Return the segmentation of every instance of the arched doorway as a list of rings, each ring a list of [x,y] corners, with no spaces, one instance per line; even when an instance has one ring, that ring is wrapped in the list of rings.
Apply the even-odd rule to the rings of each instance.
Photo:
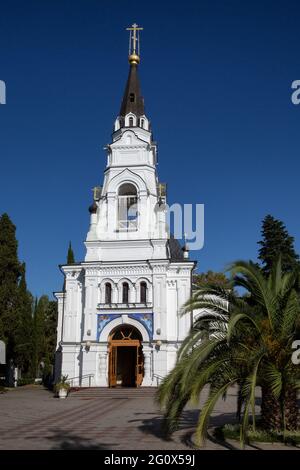
[[[115,328],[110,335],[109,340],[109,386],[112,387],[120,386],[125,387],[139,387],[142,383],[144,371],[144,358],[142,350],[142,337],[139,331],[133,326],[124,324]]]

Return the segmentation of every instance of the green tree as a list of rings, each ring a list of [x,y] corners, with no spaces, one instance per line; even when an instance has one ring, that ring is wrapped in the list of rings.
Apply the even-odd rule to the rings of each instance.
[[[158,400],[165,409],[165,429],[170,432],[177,428],[178,421],[187,402],[191,399],[197,402],[205,386],[209,386],[208,397],[200,413],[197,429],[197,442],[202,444],[205,438],[210,416],[218,399],[225,396],[229,387],[235,385],[239,387],[237,410],[241,419],[240,436],[242,446],[246,440],[250,413],[255,428],[255,388],[260,385],[262,392],[261,417],[261,426],[267,430],[283,431],[296,429],[298,418],[297,393],[300,383],[300,368],[292,363],[292,343],[298,337],[300,320],[300,306],[297,291],[299,287],[299,274],[297,269],[292,272],[283,274],[280,257],[267,279],[253,262],[238,261],[231,266],[232,281],[236,287],[243,287],[247,293],[244,297],[238,297],[233,291],[223,288],[218,285],[199,288],[186,306],[186,312],[197,309],[202,309],[190,333],[180,349],[176,365],[164,380],[158,391]]]
[[[22,267],[19,261],[17,252],[18,248],[18,244],[15,236],[16,228],[5,212],[0,218],[0,337],[6,342],[7,348],[7,358],[15,361],[17,357],[16,352],[16,333],[19,320],[17,313],[18,301],[18,293],[19,281],[22,274]]]
[[[264,274],[269,275],[271,271],[273,263],[277,261],[279,255],[281,255],[283,272],[289,272],[299,265],[299,257],[294,248],[294,238],[290,236],[283,222],[274,218],[270,215],[267,215],[262,222],[262,228],[261,232],[262,236],[262,240],[258,242],[260,246],[258,257],[262,263],[262,267]]]
[[[54,363],[54,356],[56,345],[56,335],[57,313],[57,306],[55,301],[49,301],[48,296],[44,295],[38,300],[36,300],[34,312],[34,366],[35,374],[38,374],[41,362],[44,362],[44,373],[49,374]]]
[[[16,312],[16,323],[15,338],[16,342],[15,347],[15,359],[16,363],[22,370],[26,374],[32,375],[33,346],[33,298],[31,294],[27,289],[25,272],[26,273],[25,263],[23,263],[21,277],[18,288]]]
[[[218,285],[221,287],[230,289],[232,286],[230,281],[223,272],[214,272],[210,270],[205,273],[195,274],[193,277],[193,285],[196,289],[197,285],[199,287],[210,284],[209,285],[213,284],[214,285]]]
[[[52,372],[52,366],[54,366],[55,353],[56,349],[57,329],[57,301],[49,301],[46,309],[45,322],[45,335],[46,339],[45,360],[45,374]]]
[[[75,259],[73,250],[71,245],[71,241],[70,240],[69,244],[67,256],[67,264],[71,264],[75,263]]]
[[[38,301],[35,302],[34,319],[34,369],[36,376],[38,375],[40,363],[45,359],[46,347],[46,337],[45,333],[46,321],[46,311],[49,301],[48,297],[45,295],[40,297]]]

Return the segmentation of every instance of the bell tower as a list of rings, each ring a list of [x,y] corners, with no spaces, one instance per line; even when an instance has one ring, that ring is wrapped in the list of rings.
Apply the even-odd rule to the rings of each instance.
[[[177,351],[191,325],[190,315],[181,316],[181,308],[191,295],[191,275],[196,263],[189,260],[187,248],[182,249],[178,241],[171,236],[167,224],[167,205],[166,184],[159,182],[157,171],[157,145],[153,138],[150,121],[146,113],[138,73],[140,61],[140,27],[135,23],[129,29],[129,72],[119,112],[114,122],[111,143],[105,146],[106,156],[103,184],[94,189],[93,202],[89,208],[90,224],[85,243],[86,249],[85,261],[60,266],[65,278],[63,291],[55,294],[58,301],[58,332],[57,349],[61,363],[58,367],[62,374],[74,378],[73,385],[80,386],[92,385],[97,386],[157,386],[176,361]]]
[[[134,23],[131,28],[126,28],[130,31],[129,52],[129,73],[119,113],[114,123],[112,142],[105,147],[107,154],[107,161],[102,189],[95,192],[94,201],[90,208],[91,218],[86,243],[87,250],[86,261],[99,261],[161,258],[167,259],[167,248],[168,230],[166,226],[166,214],[164,210],[166,201],[166,194],[162,189],[163,185],[159,182],[156,168],[157,160],[157,146],[152,137],[151,124],[145,113],[144,100],[142,95],[138,72],[140,60],[139,32],[143,29]]]

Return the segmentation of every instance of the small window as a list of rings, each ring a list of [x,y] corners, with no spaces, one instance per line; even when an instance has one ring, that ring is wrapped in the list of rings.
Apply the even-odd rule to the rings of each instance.
[[[143,128],[144,128],[144,119],[141,119],[140,122],[140,127]]]
[[[111,304],[112,298],[112,288],[110,283],[106,283],[105,286],[105,304]]]
[[[130,117],[129,120],[129,126],[132,127],[133,127],[134,123],[133,117]]]
[[[135,94],[134,93],[130,93],[130,102],[134,102],[135,100]]]
[[[127,282],[124,282],[122,288],[122,303],[128,303],[129,299],[129,286]]]
[[[145,282],[141,282],[140,287],[140,302],[145,304],[147,301],[147,283]]]

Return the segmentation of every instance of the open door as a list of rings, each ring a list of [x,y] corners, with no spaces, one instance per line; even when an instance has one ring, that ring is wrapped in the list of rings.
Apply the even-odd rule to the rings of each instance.
[[[137,351],[136,358],[137,356],[136,375],[136,386],[139,387],[140,387],[143,379],[143,357],[142,348],[139,344],[139,346],[137,346]]]
[[[109,345],[109,387],[115,387],[119,386],[130,387],[140,387],[143,381],[144,369],[144,356],[142,350],[142,337],[138,330],[132,326],[124,324],[113,330],[110,336]]]
[[[116,386],[117,384],[117,346],[113,346],[112,344],[111,349],[109,356],[110,357],[109,370],[109,386],[112,387]]]

